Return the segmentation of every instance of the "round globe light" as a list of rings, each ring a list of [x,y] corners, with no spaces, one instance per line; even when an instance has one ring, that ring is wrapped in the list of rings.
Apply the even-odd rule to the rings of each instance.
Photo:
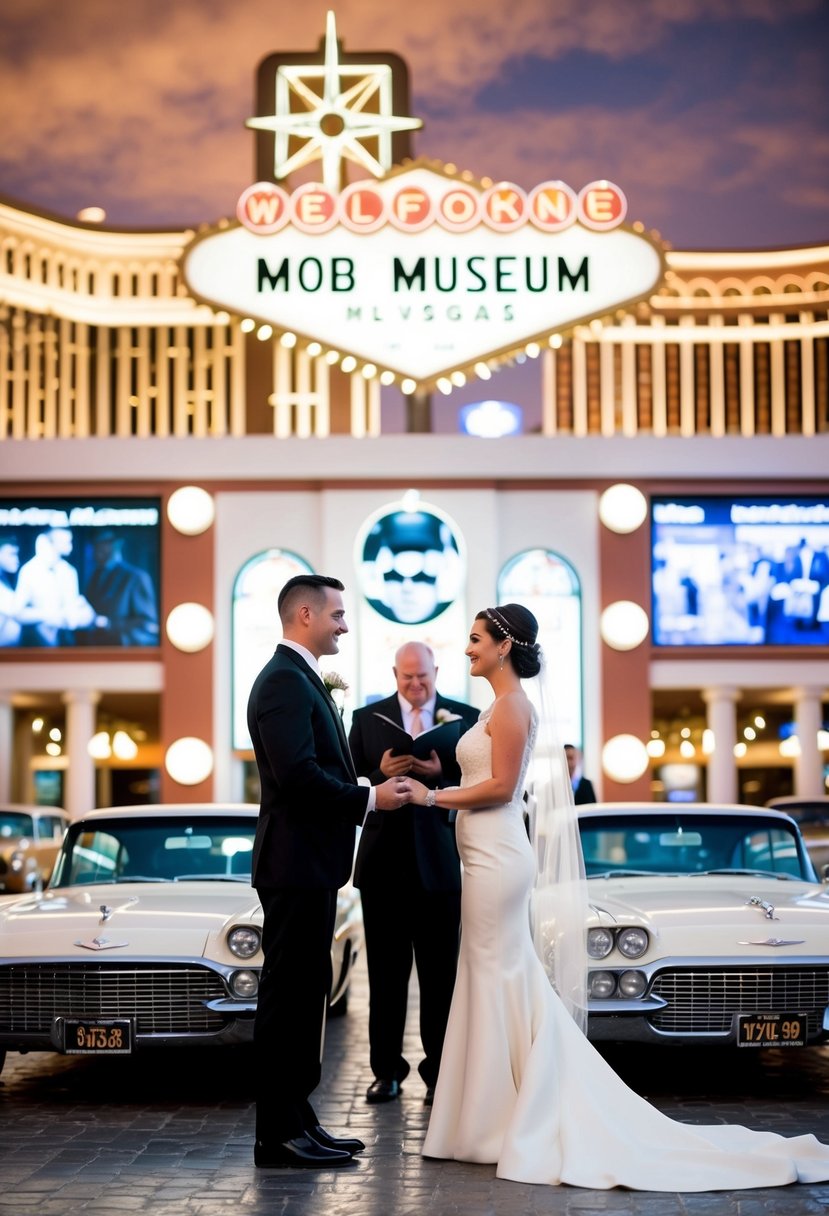
[[[89,741],[87,745],[88,754],[94,759],[106,759],[110,757],[112,753],[112,749],[110,737],[108,732],[103,730],[95,733]]]
[[[611,604],[602,612],[600,620],[600,630],[603,640],[612,648],[619,651],[632,650],[641,644],[646,637],[649,629],[649,618],[644,609],[633,601],[621,600]]]
[[[172,743],[167,750],[165,757],[165,766],[170,776],[178,783],[184,785],[197,785],[211,775],[213,768],[213,753],[211,747],[204,741],[195,737],[181,737]]]
[[[112,740],[112,752],[118,759],[127,760],[134,759],[138,753],[138,748],[137,744],[126,731],[118,730],[114,734]]]
[[[620,734],[608,740],[602,750],[602,770],[612,779],[623,784],[632,783],[644,774],[648,767],[649,759],[646,748],[640,739],[630,734]]]
[[[185,486],[174,491],[167,503],[167,515],[170,522],[177,531],[185,535],[198,535],[204,532],[212,525],[215,515],[215,507],[213,498],[208,492],[197,486]]]
[[[640,490],[633,486],[625,483],[618,483],[604,491],[599,500],[599,516],[602,523],[610,530],[619,534],[631,533],[641,526],[647,516],[648,508],[647,500]]]
[[[166,620],[166,632],[169,639],[176,648],[186,653],[194,653],[202,650],[212,642],[214,634],[214,621],[212,613],[203,605],[193,602],[184,602],[172,609]]]

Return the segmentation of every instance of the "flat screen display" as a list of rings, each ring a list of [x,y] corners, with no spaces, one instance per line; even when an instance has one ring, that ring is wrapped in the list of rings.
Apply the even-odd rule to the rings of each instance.
[[[0,499],[0,653],[22,648],[111,647],[154,647],[159,645],[160,504],[157,498],[44,498]]]
[[[652,604],[653,637],[656,645],[816,646],[829,644],[829,499],[810,497],[699,497],[657,497],[652,500]]]

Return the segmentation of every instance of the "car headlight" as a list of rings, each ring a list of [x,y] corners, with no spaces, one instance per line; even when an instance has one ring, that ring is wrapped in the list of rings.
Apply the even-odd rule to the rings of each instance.
[[[649,935],[644,929],[636,928],[630,928],[620,931],[616,943],[618,949],[626,958],[637,958],[641,956],[647,951],[649,944]]]
[[[239,927],[230,931],[227,936],[227,943],[231,952],[238,957],[247,959],[253,957],[261,947],[261,931],[254,927]]]
[[[231,990],[235,996],[245,999],[253,998],[257,995],[259,986],[259,973],[248,970],[244,970],[232,973],[229,981]]]
[[[18,873],[23,869],[25,857],[23,853],[16,852],[11,856],[9,868],[14,873]]]
[[[614,937],[611,931],[602,927],[589,929],[587,937],[587,952],[590,957],[596,959],[603,959],[612,951],[614,943]]]
[[[611,971],[595,971],[590,973],[589,978],[589,996],[599,999],[605,999],[611,997],[615,993],[617,982],[616,977]]]
[[[646,976],[640,971],[629,970],[622,973],[619,978],[618,985],[619,994],[625,997],[636,998],[642,996],[647,985]]]

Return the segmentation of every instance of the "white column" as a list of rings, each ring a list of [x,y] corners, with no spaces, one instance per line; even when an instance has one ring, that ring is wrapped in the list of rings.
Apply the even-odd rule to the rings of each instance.
[[[738,800],[737,769],[734,750],[737,740],[737,727],[736,704],[742,695],[736,687],[722,686],[703,690],[702,697],[708,708],[707,724],[714,736],[714,749],[708,757],[707,801],[733,803]]]
[[[817,745],[817,735],[823,724],[822,689],[814,687],[799,687],[794,689],[794,717],[800,749],[794,764],[794,790],[796,795],[802,798],[818,797],[824,794],[823,768],[822,757]]]
[[[66,734],[67,768],[65,779],[64,805],[73,820],[79,818],[89,811],[95,809],[95,767],[93,758],[89,754],[87,745],[95,732],[96,722],[95,707],[101,695],[97,692],[90,690],[74,690],[63,694],[63,700],[66,705]]]
[[[13,726],[13,709],[10,696],[0,695],[0,803],[8,803],[12,801]]]

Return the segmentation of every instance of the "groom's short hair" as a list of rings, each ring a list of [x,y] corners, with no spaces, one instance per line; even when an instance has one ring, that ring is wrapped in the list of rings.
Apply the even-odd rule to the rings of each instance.
[[[344,583],[333,577],[311,574],[302,574],[293,577],[286,582],[279,594],[277,607],[280,619],[284,624],[292,619],[301,602],[310,603],[317,611],[325,601],[325,590],[328,588],[340,591],[344,591]]]

